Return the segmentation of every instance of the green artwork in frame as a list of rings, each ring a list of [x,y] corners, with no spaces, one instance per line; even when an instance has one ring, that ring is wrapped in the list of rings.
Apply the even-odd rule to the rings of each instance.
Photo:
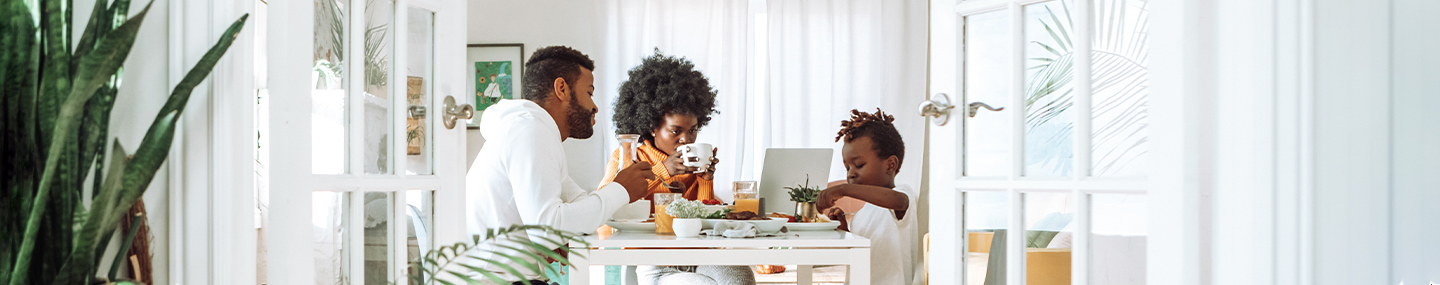
[[[511,99],[515,98],[513,91],[512,61],[478,61],[474,63],[475,71],[474,78],[476,110],[482,111],[498,102],[502,99]]]

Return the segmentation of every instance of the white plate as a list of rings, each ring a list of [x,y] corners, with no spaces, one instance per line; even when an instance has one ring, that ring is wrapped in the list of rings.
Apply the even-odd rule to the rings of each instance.
[[[733,221],[747,222],[755,225],[758,233],[765,234],[776,233],[785,225],[784,221],[776,220],[736,220],[714,219],[702,219],[702,225],[703,229],[713,229],[714,222],[723,221]]]
[[[833,221],[825,223],[787,223],[786,226],[790,231],[825,231],[834,230],[841,224],[837,221]]]
[[[622,231],[635,232],[655,232],[655,223],[651,222],[638,222],[630,220],[610,220],[606,224],[614,228]],[[642,219],[637,221],[643,221]]]

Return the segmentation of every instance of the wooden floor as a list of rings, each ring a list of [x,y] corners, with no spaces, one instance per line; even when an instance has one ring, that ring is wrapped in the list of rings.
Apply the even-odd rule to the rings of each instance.
[[[815,266],[812,282],[817,285],[844,284],[846,276],[846,265],[826,265],[824,266]],[[796,273],[797,267],[794,265],[786,265],[787,269],[785,272],[773,274],[756,274],[756,278],[757,284],[776,285],[781,285],[796,284],[797,277]]]

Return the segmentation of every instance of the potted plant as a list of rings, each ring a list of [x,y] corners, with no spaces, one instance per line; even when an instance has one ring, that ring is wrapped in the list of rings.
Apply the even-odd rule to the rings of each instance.
[[[795,215],[796,222],[809,223],[822,221],[819,212],[815,205],[819,193],[823,190],[817,185],[812,187],[808,183],[809,179],[807,174],[807,180],[804,184],[793,187],[784,187],[788,192],[791,201],[796,202]]]
[[[0,231],[8,234],[0,242],[0,284],[30,284],[139,283],[118,278],[117,271],[135,235],[126,235],[114,259],[103,257],[123,219],[141,219],[126,214],[143,194],[168,155],[179,119],[194,88],[206,78],[240,33],[248,15],[237,19],[173,89],[133,153],[116,141],[107,145],[109,124],[123,76],[123,66],[151,7],[148,3],[137,15],[129,15],[131,0],[97,1],[87,22],[70,19],[76,7],[64,0],[0,0],[0,103],[0,114],[5,120],[0,129],[0,171]],[[100,268],[101,260],[114,260],[110,268]],[[114,116],[140,116],[125,109]]]
[[[673,224],[674,233],[678,237],[697,237],[702,228],[701,219],[709,215],[705,205],[701,201],[684,200],[682,199],[669,205],[666,210],[668,214],[674,217]]]
[[[583,253],[558,250],[569,247],[571,243],[588,247],[589,243],[584,240],[583,234],[565,231],[542,225],[515,225],[510,227],[488,229],[485,235],[472,235],[470,240],[440,247],[425,254],[421,262],[411,264],[410,284],[455,284],[459,281],[470,284],[510,284],[520,280],[516,277],[524,276],[523,271],[546,277],[550,281],[564,284],[566,277],[560,273],[566,265],[574,268],[568,259],[572,255],[583,258]],[[509,277],[503,277],[489,270],[498,270],[507,273]]]

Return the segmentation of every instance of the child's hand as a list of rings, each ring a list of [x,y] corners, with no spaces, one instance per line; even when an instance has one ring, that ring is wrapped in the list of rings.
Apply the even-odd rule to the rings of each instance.
[[[837,229],[848,232],[848,221],[845,213],[841,208],[835,207],[827,210],[825,215],[832,221],[839,221],[840,224]]]
[[[843,193],[846,185],[836,185],[838,186],[827,188],[819,193],[816,200],[816,205],[817,209],[828,209],[836,205],[836,202],[841,198],[847,196]]]

